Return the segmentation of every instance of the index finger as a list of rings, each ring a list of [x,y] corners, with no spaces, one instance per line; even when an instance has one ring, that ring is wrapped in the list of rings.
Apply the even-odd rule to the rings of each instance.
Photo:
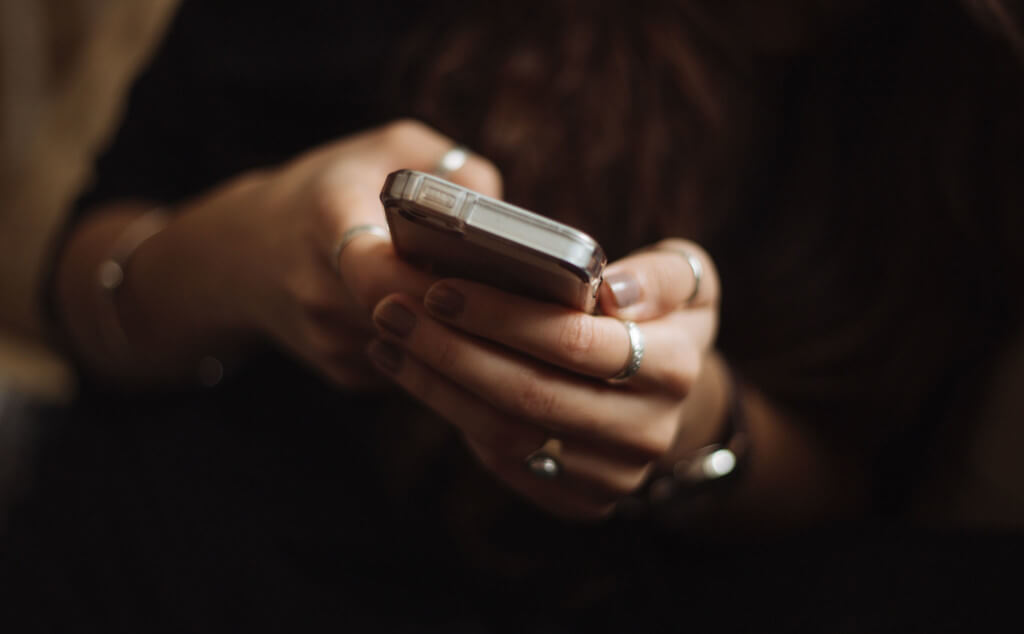
[[[699,308],[717,305],[720,296],[718,275],[712,260],[700,246],[693,242],[679,239],[667,239],[614,263],[606,270],[599,296],[601,310],[606,314],[621,319],[645,321],[660,317],[683,308]]]

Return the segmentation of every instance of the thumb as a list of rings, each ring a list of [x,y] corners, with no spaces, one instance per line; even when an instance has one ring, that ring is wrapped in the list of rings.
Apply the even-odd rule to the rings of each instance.
[[[693,242],[679,239],[667,239],[613,263],[606,269],[599,297],[602,313],[616,318],[643,321],[654,319],[683,308],[700,307],[717,304],[719,300],[719,281],[713,262],[706,252]]]

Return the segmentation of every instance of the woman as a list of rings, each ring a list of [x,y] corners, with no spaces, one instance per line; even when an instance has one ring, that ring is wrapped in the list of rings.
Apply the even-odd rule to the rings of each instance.
[[[671,536],[725,531],[758,534],[902,510],[938,429],[971,412],[1000,345],[1020,323],[1019,257],[1012,248],[1017,197],[1006,170],[1020,142],[1020,65],[984,19],[1008,14],[923,3],[804,3],[768,8],[699,3],[631,3],[628,8],[567,2],[538,14],[519,5],[486,9],[451,5],[373,9],[296,4],[286,15],[187,4],[148,73],[138,83],[127,118],[68,236],[54,276],[53,304],[92,387],[92,413],[105,416],[124,389],[144,393],[123,419],[177,436],[166,456],[216,455],[209,501],[241,500],[220,526],[243,526],[267,558],[286,552],[312,571],[331,553],[340,569],[391,588],[408,570],[497,571],[496,579],[520,578],[523,597],[546,596],[553,605],[586,605],[603,594],[602,577],[651,551],[649,534],[667,514]],[[595,236],[611,255],[597,316],[583,315],[462,280],[440,280],[396,258],[389,241],[359,227],[384,224],[378,195],[386,174],[401,167],[432,171],[457,143],[475,151],[451,180],[568,222]],[[742,462],[730,477],[697,485],[670,477],[711,443],[729,445]],[[637,337],[619,321],[636,321],[646,343],[637,373],[625,382],[608,382],[636,359]],[[198,367],[217,375],[222,363],[229,376],[210,393],[190,390]],[[549,480],[523,466],[543,446],[559,475]],[[457,432],[469,454],[453,444],[428,410]],[[162,494],[194,488],[172,477]],[[675,495],[651,486],[669,476]],[[396,384],[412,397],[408,403],[392,398]],[[254,490],[233,497],[249,476]]]

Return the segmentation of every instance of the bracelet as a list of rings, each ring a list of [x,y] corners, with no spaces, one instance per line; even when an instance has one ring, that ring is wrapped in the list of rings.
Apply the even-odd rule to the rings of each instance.
[[[169,223],[170,215],[163,207],[157,207],[143,214],[128,224],[115,241],[109,256],[101,262],[97,270],[97,279],[99,293],[100,337],[108,354],[116,356],[123,362],[131,362],[131,345],[121,321],[117,303],[117,293],[125,281],[129,262],[134,253],[148,240],[162,231]],[[196,371],[196,377],[200,385],[213,388],[223,380],[226,371],[223,362],[215,356],[207,355],[199,361]]]
[[[692,504],[698,498],[717,491],[721,491],[743,473],[745,465],[749,462],[750,446],[741,385],[734,379],[730,381],[727,411],[718,439],[698,449],[688,456],[676,461],[668,472],[655,477],[635,495],[627,499],[621,509],[627,517],[650,516],[669,526],[685,525],[693,510]]]
[[[127,360],[131,354],[131,346],[122,324],[117,304],[117,293],[125,281],[128,263],[133,255],[141,245],[164,229],[169,221],[169,214],[162,208],[155,208],[143,214],[129,223],[116,239],[108,257],[101,262],[97,268],[98,312],[100,319],[99,329],[104,348],[109,354],[116,355],[122,360]]]

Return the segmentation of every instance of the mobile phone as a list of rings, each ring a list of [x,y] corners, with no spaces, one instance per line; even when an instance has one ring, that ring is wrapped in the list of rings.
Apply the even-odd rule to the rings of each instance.
[[[470,279],[534,298],[558,303],[587,312],[594,312],[607,258],[599,244],[583,232],[535,213],[478,193],[431,174],[410,170],[399,170],[387,176],[381,195],[394,246],[399,256],[438,275]]]

